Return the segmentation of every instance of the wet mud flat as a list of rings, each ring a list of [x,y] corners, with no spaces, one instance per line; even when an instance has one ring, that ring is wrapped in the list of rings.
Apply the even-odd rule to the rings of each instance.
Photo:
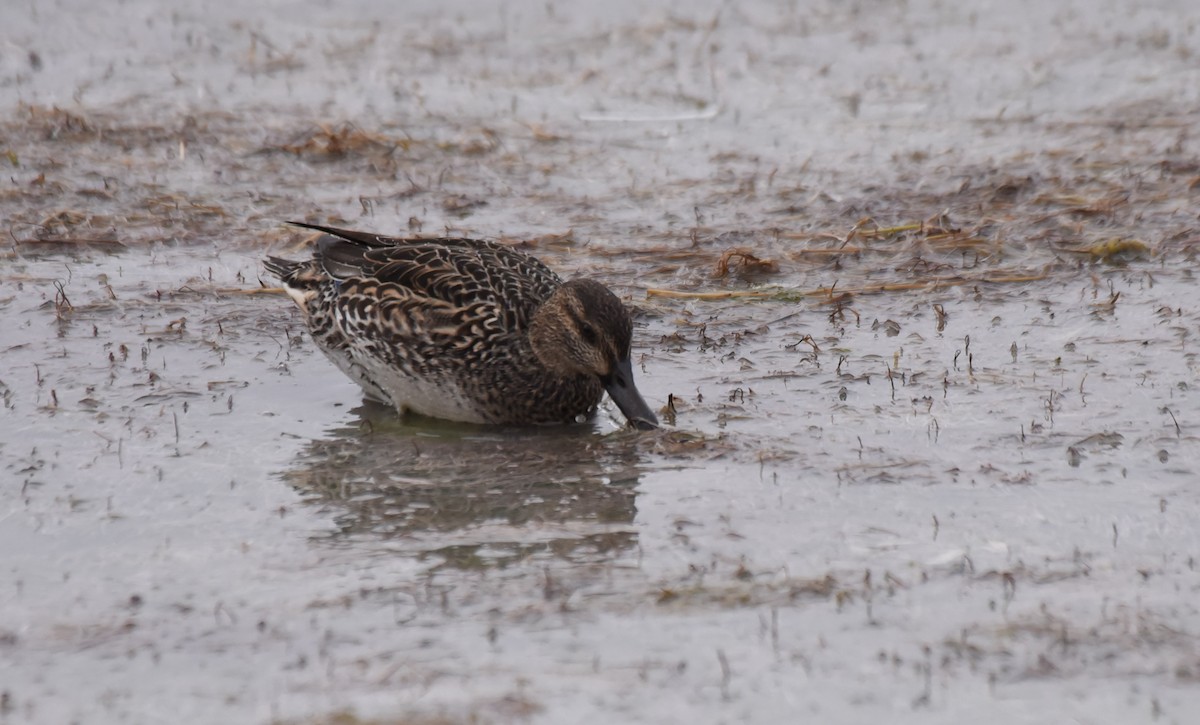
[[[1200,176],[1197,12],[1187,4],[800,3],[720,5],[415,3],[399,11],[371,3],[178,10],[134,1],[113,12],[67,2],[16,11],[0,63],[0,204],[8,240],[0,255],[0,526],[5,585],[0,590],[0,721],[342,723],[936,721],[1188,722],[1200,703],[1196,360]],[[481,235],[530,250],[563,274],[601,278],[634,308],[639,387],[669,424],[650,435],[623,431],[615,409],[568,429],[491,429],[404,418],[369,405],[314,347],[292,305],[263,275],[261,257],[307,255],[311,236],[280,224],[293,218],[399,233]]]

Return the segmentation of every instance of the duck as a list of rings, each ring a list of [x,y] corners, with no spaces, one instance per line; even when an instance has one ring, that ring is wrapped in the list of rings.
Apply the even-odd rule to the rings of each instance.
[[[632,362],[632,320],[628,309],[607,286],[591,278],[565,281],[535,257],[494,241],[462,238],[400,238],[300,222],[289,224],[321,233],[311,258],[300,262],[269,255],[263,263],[302,312],[315,345],[371,399],[391,406],[400,412],[467,423],[507,425],[570,423],[593,415],[606,392],[633,429],[648,430],[658,427],[658,419],[635,385]]]

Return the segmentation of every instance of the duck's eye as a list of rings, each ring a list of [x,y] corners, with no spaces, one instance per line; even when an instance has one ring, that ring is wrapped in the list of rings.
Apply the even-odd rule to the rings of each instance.
[[[587,344],[594,345],[598,342],[598,337],[595,328],[587,323],[583,323],[580,328],[580,334]]]

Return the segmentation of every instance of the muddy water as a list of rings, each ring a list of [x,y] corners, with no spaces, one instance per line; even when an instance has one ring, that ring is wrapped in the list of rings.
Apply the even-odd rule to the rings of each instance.
[[[603,4],[317,3],[306,0],[245,8],[56,2],[8,12],[0,65],[2,212],[9,238],[0,267],[0,543],[5,554],[0,603],[0,722],[253,722],[257,723],[1062,721],[1189,722],[1200,703],[1197,590],[1196,281],[1200,16],[1187,2]],[[262,276],[262,255],[306,255],[308,238],[278,223],[299,217],[390,232],[474,234],[521,245],[564,273],[604,279],[635,308],[639,385],[671,425],[650,435],[623,431],[615,409],[563,430],[494,429],[406,419],[369,405],[314,348],[293,308]]]

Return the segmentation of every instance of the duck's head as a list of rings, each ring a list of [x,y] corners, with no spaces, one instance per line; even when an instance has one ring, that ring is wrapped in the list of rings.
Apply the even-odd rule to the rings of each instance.
[[[589,375],[597,377],[612,399],[631,424],[645,431],[659,426],[657,419],[634,385],[631,361],[632,322],[624,305],[606,286],[592,280],[578,279],[565,283],[545,301],[534,316],[530,327],[530,340],[535,354],[547,368],[561,375]]]

